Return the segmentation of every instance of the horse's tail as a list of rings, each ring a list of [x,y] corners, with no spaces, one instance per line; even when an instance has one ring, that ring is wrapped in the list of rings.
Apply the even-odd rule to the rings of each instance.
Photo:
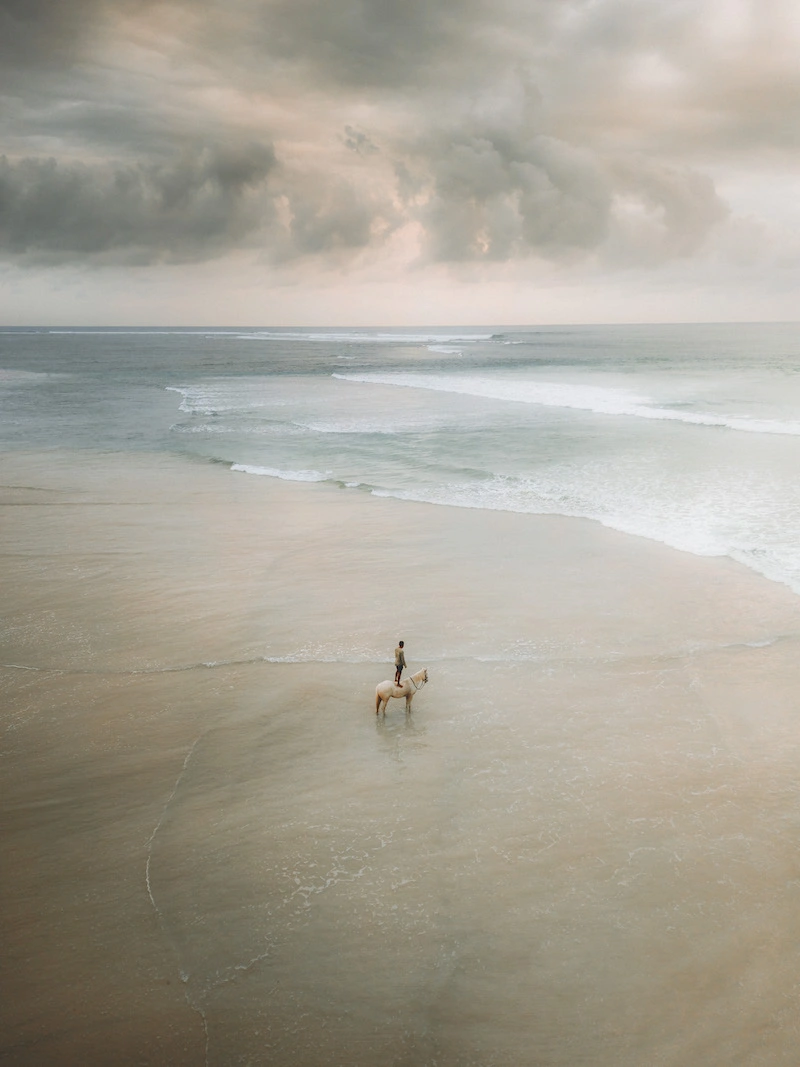
[[[379,712],[381,701],[381,697],[380,693],[376,690],[376,705],[375,709],[377,714]]]

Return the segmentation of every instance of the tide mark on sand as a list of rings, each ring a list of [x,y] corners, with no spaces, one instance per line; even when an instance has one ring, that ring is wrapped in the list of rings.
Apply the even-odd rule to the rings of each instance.
[[[1,663],[0,667],[8,669],[12,669],[30,671],[41,673],[66,673],[60,669],[50,668],[42,668],[33,666],[23,665],[12,663]]]
[[[148,893],[151,903],[159,918],[163,921],[163,916],[159,910],[153,895],[150,877],[153,843],[163,823],[170,805],[176,794],[197,745],[204,735],[200,734],[192,744],[185,758],[180,772],[158,820],[147,842],[146,849],[146,856],[145,879]]]
[[[168,936],[168,929],[165,917],[157,905],[153,892],[151,878],[151,866],[154,841],[162,826],[170,806],[179,788],[197,746],[205,735],[201,734],[195,739],[185,757],[180,771],[170,794],[163,808],[160,816],[147,842],[146,849],[145,880],[148,895],[160,925]],[[202,1007],[193,1000],[188,989],[189,974],[180,968],[180,977],[184,987],[184,996],[190,1009],[200,1017],[205,1038],[205,1064],[209,1067],[210,1037],[207,1017]],[[173,950],[178,953],[173,943]]]

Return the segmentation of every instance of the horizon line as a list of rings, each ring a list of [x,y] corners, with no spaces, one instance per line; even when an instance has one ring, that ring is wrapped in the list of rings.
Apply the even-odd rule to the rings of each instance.
[[[600,322],[472,323],[459,323],[449,322],[408,324],[376,323],[372,324],[328,325],[281,324],[267,325],[182,324],[176,325],[158,323],[140,324],[123,323],[115,324],[38,324],[32,323],[0,324],[0,332],[33,330],[44,332],[72,331],[76,332],[138,330],[189,331],[205,332],[212,331],[262,330],[267,331],[285,330],[324,331],[339,332],[349,330],[442,330],[446,329],[475,330],[483,329],[524,330],[563,328],[574,328],[684,326],[800,325],[800,319],[738,319],[708,320],[604,321]]]

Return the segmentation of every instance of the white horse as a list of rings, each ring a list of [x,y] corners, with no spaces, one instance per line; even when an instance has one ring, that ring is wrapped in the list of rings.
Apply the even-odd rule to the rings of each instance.
[[[376,688],[376,715],[381,711],[385,714],[389,699],[406,697],[406,712],[411,711],[411,703],[416,692],[428,682],[428,672],[426,667],[409,677],[398,686],[393,681],[387,680],[380,683]]]

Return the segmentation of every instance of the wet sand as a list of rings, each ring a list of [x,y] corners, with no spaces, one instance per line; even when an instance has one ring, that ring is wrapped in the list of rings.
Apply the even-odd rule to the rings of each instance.
[[[727,560],[700,559],[580,521],[434,507],[231,473],[226,467],[161,457],[47,453],[3,456],[1,546],[5,596],[0,677],[3,693],[2,1055],[9,1064],[59,1063],[509,1065],[787,1065],[796,1063],[800,951],[798,646],[800,600]],[[374,686],[389,674],[397,638],[405,638],[411,672],[428,665],[431,679],[408,717],[396,700],[384,720],[374,714]]]

